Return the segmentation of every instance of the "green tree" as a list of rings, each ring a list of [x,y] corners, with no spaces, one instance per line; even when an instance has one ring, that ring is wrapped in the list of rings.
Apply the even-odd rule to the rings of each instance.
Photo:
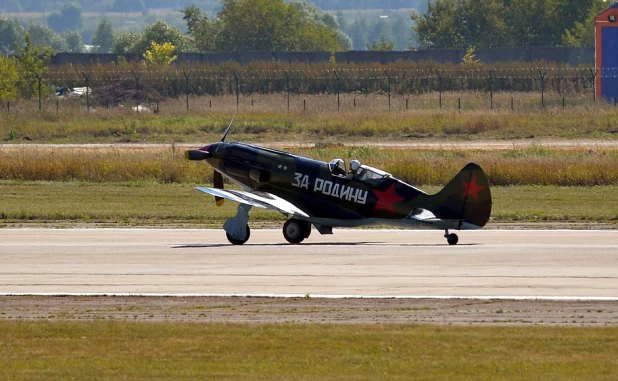
[[[13,99],[17,98],[17,84],[19,77],[17,69],[17,64],[15,59],[11,57],[5,57],[0,54],[0,73],[3,73],[0,77],[0,99],[6,100]]]
[[[168,42],[175,46],[176,50],[182,52],[195,50],[193,41],[180,30],[176,27],[168,24],[161,19],[153,24],[149,25],[145,28],[140,40],[133,46],[131,51],[141,53],[145,53],[150,48],[153,41],[161,44]]]
[[[421,48],[445,49],[450,48],[460,48],[464,47],[465,43],[456,26],[455,21],[458,16],[457,0],[436,0],[429,3],[427,12],[422,14],[417,12],[411,12],[411,18],[415,25],[414,29],[417,35],[418,42]]]
[[[169,42],[164,42],[162,45],[152,40],[151,44],[151,48],[146,51],[143,56],[147,64],[157,66],[168,67],[177,59],[177,55],[173,55],[175,51],[175,47]]]
[[[384,36],[380,36],[379,40],[371,42],[373,43],[371,44],[367,44],[367,50],[372,51],[392,51],[395,45],[394,41],[388,41]]]
[[[192,38],[197,50],[203,52],[216,51],[216,43],[215,39],[221,28],[220,23],[211,23],[207,15],[202,13],[200,9],[194,6],[191,6],[180,11],[183,13],[183,20],[185,20],[187,24],[189,34]]]
[[[144,38],[142,33],[131,31],[119,33],[116,38],[112,47],[112,53],[117,54],[123,54],[128,53],[137,52],[137,44]]]
[[[115,39],[113,27],[110,21],[106,19],[102,19],[95,30],[94,35],[92,41],[92,45],[98,46],[96,52],[101,53],[109,53],[113,47]]]
[[[61,33],[66,30],[74,30],[76,31],[82,28],[82,6],[76,3],[63,4],[59,13],[57,12],[52,13],[48,18],[48,26],[57,32]]]
[[[292,51],[315,50],[338,51],[342,49],[342,45],[339,41],[345,42],[345,37],[340,35],[334,26],[336,22],[335,18],[309,6],[295,3],[286,4],[283,0],[223,0],[223,7],[212,23],[196,7],[189,7],[183,11],[190,34],[200,51]]]
[[[48,69],[48,64],[54,52],[52,48],[48,46],[41,49],[33,44],[29,32],[25,36],[25,45],[22,52],[17,58],[20,71],[19,86],[24,97],[30,98],[39,91],[39,78],[42,78],[44,74]]]
[[[16,43],[17,45],[17,50],[22,48],[24,39],[25,31],[17,19],[10,20],[5,18],[0,18],[0,54],[10,55],[16,53]]]
[[[73,53],[81,53],[84,49],[84,45],[81,39],[81,35],[76,31],[72,31],[66,30],[62,35],[66,43],[67,48],[66,51]]]
[[[67,50],[66,41],[62,38],[55,32],[49,28],[43,26],[39,24],[30,24],[28,31],[31,41],[31,43],[35,46],[43,48],[44,47],[51,47],[55,51],[59,52]]]
[[[591,5],[586,19],[580,22],[575,22],[574,26],[569,30],[566,30],[562,38],[562,45],[572,47],[595,46],[595,19],[596,15],[602,12],[608,5],[602,0],[595,0]]]

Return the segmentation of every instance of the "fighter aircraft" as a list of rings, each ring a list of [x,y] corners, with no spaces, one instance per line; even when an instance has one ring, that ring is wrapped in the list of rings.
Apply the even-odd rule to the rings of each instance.
[[[249,212],[252,207],[264,208],[280,212],[289,218],[283,226],[283,236],[289,243],[298,244],[310,236],[312,224],[320,234],[332,234],[332,227],[355,227],[371,225],[386,225],[407,228],[428,228],[444,230],[448,245],[458,244],[458,236],[448,230],[479,229],[486,225],[490,217],[492,202],[488,181],[481,167],[473,163],[468,164],[438,193],[430,195],[382,170],[351,160],[348,171],[342,159],[334,159],[328,163],[257,145],[225,141],[234,118],[219,141],[194,150],[186,150],[185,157],[190,160],[205,161],[214,169],[213,188],[197,187],[199,191],[215,196],[216,205],[221,206],[225,198],[239,203],[236,216],[228,219],[223,226],[229,242],[235,245],[244,244],[250,238]],[[224,178],[244,190],[224,190]]]

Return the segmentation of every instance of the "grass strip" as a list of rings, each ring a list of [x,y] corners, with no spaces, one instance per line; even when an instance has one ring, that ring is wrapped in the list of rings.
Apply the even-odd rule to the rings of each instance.
[[[369,146],[355,147],[290,147],[290,152],[324,161],[339,157],[346,160],[357,159],[366,164],[380,168],[411,184],[444,185],[469,162],[476,162],[483,167],[492,185],[551,185],[576,186],[618,185],[618,150],[611,148],[586,149],[580,148],[562,149],[537,146],[499,150],[430,149],[425,150],[373,147]],[[212,169],[202,163],[189,162],[184,158],[182,150],[173,145],[168,148],[109,148],[99,149],[22,147],[0,151],[0,180],[24,180],[114,182],[140,182],[149,181],[163,183],[208,183],[212,177]]]
[[[95,321],[91,322],[56,322],[0,321],[0,378],[15,380],[62,379],[79,379],[116,380],[121,378],[136,379],[169,379],[340,380],[404,380],[415,379],[438,380],[519,380],[544,379],[614,380],[618,370],[615,350],[618,346],[618,328],[480,327],[449,327],[425,325],[268,324],[148,323]]]
[[[0,226],[28,223],[63,225],[73,223],[109,224],[125,226],[164,225],[183,227],[191,226],[202,227],[220,227],[224,221],[236,213],[236,203],[226,202],[221,208],[215,207],[213,198],[193,190],[192,184],[161,184],[149,182],[93,183],[89,182],[36,182],[0,181]],[[501,187],[495,186],[492,190],[494,204],[492,215],[492,222],[562,222],[567,223],[596,222],[608,224],[618,224],[618,186],[578,187],[544,186],[517,186]],[[251,212],[250,224],[257,225],[282,221],[286,218],[278,213],[255,208]],[[436,192],[439,188],[434,186],[420,187],[430,193]]]
[[[313,140],[344,139],[354,138],[411,140],[421,138],[449,140],[547,138],[577,139],[577,138],[618,140],[618,108],[603,102],[592,104],[585,102],[580,105],[564,109],[559,106],[537,107],[532,108],[525,106],[533,100],[538,103],[538,94],[516,93],[496,93],[496,110],[490,110],[488,96],[479,97],[477,93],[463,94],[463,109],[457,109],[462,93],[450,93],[443,96],[443,108],[438,108],[438,93],[432,93],[411,99],[412,109],[405,109],[407,97],[397,96],[392,101],[394,109],[389,110],[386,96],[343,95],[340,113],[333,95],[294,97],[290,113],[283,106],[286,102],[285,94],[259,95],[242,99],[241,111],[234,124],[232,134],[237,140],[266,141],[288,136]],[[0,139],[8,141],[29,141],[41,143],[146,142],[158,143],[186,142],[218,140],[226,127],[236,107],[235,96],[213,98],[205,97],[193,101],[195,105],[188,113],[182,100],[174,100],[160,105],[161,112],[157,114],[101,109],[88,113],[83,105],[68,106],[63,102],[61,111],[56,112],[56,103],[42,112],[34,109],[0,113]],[[511,98],[517,98],[515,110],[510,109]],[[215,110],[203,105],[217,104]],[[351,104],[358,104],[358,108],[352,108]]]

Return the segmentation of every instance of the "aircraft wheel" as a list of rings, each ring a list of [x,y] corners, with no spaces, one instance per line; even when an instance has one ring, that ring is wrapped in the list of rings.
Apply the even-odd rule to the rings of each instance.
[[[455,234],[450,234],[446,237],[449,245],[456,245],[458,242],[458,236]]]
[[[304,238],[307,239],[311,234],[311,223],[305,221],[305,225],[306,223]]]
[[[305,238],[306,234],[306,228],[307,224],[303,221],[298,220],[294,218],[286,221],[283,227],[283,233],[284,237],[289,243],[296,244],[301,243]]]
[[[245,239],[241,240],[236,239],[231,236],[227,233],[226,234],[228,240],[231,244],[236,245],[241,245],[247,242],[250,237],[250,229],[248,225],[246,225],[246,231],[247,233]]]

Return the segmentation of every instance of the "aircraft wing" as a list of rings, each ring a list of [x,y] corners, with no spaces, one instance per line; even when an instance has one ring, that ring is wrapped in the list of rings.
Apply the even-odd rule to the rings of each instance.
[[[267,192],[251,192],[232,190],[225,190],[216,188],[196,187],[195,189],[201,192],[231,200],[240,203],[276,211],[287,215],[291,214],[295,216],[309,218],[309,215],[304,212],[293,204],[280,197]]]

